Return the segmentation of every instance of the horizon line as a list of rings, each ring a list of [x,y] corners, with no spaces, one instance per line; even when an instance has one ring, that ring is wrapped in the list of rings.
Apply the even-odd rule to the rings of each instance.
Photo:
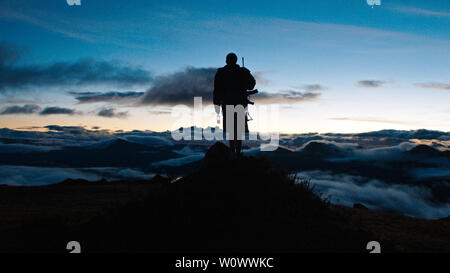
[[[112,134],[119,133],[127,133],[137,131],[142,132],[146,132],[163,133],[175,131],[176,130],[164,130],[160,131],[147,129],[147,130],[134,129],[130,130],[124,130],[120,129],[114,130],[105,128],[103,129],[100,127],[96,129],[92,128],[87,128],[90,126],[70,125],[64,125],[48,124],[50,125],[42,126],[22,127],[14,128],[2,127],[0,130],[4,130],[4,129],[16,131],[31,132],[46,132],[55,131],[57,130],[52,130],[46,127],[53,126],[58,126],[62,128],[74,127],[93,132],[98,131],[108,132]],[[413,131],[417,132],[422,130],[427,131],[441,132],[443,133],[450,134],[450,131],[434,130],[424,128],[414,129],[399,129],[387,128],[383,129],[371,131],[349,132],[326,132],[322,133],[313,131],[288,133],[279,131],[278,134],[283,135],[310,134],[324,135],[331,134],[351,135],[369,133],[384,131],[400,131],[409,132]],[[198,128],[204,129],[211,128],[222,130],[219,126],[213,127],[211,126],[205,127],[189,126],[187,127],[180,127],[177,129]],[[266,134],[277,133],[275,132],[261,132],[255,131],[251,133],[262,134]]]

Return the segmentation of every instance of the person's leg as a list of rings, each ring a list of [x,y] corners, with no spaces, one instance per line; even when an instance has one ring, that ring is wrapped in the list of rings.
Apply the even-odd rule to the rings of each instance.
[[[223,119],[222,117],[223,123],[223,134],[225,141],[227,138],[226,139],[227,134],[227,129],[226,122],[227,124],[226,113],[226,106],[225,104],[222,108],[222,113]],[[235,154],[235,140],[228,139],[229,141],[229,147],[231,151],[231,153]],[[230,136],[229,133],[228,136]]]
[[[238,115],[236,112],[234,122],[235,120],[235,136],[236,142],[235,144],[236,154],[239,155],[241,154],[242,144],[243,141],[245,136],[248,132],[248,128],[247,117],[244,112],[244,115]],[[240,132],[243,130],[244,128],[244,132]],[[244,125],[241,124],[244,123]]]
[[[235,153],[238,155],[242,154],[241,153],[242,144],[242,140],[236,140],[235,147]]]
[[[233,123],[234,131],[233,130],[234,139],[233,143],[234,147],[233,152],[234,154],[238,154],[238,146],[239,142],[238,135],[238,113],[235,112],[234,115]]]
[[[236,141],[234,140],[229,140],[229,144],[231,152],[232,153],[234,154],[236,151]]]
[[[247,138],[245,137],[244,139],[240,140],[239,139],[235,145],[236,145],[236,151],[239,156],[241,153],[243,140],[244,140]],[[248,121],[246,114],[245,116],[245,136],[246,136],[249,134]]]

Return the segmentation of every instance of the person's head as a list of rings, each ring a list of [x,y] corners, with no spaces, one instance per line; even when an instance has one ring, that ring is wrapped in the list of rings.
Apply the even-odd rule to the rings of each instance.
[[[229,53],[226,57],[226,64],[231,65],[233,65],[237,63],[237,55],[233,53]]]

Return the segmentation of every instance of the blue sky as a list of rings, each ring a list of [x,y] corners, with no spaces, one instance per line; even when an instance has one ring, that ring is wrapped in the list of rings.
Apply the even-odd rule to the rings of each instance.
[[[148,71],[154,77],[181,72],[187,67],[202,68],[218,67],[224,65],[224,56],[232,51],[245,58],[247,67],[258,76],[257,88],[268,93],[276,94],[289,91],[319,94],[313,99],[283,103],[280,114],[279,130],[286,132],[359,132],[386,128],[403,129],[427,128],[448,131],[450,118],[450,3],[446,1],[381,1],[381,6],[370,7],[365,0],[304,1],[82,1],[80,6],[68,6],[65,0],[49,1],[0,1],[0,40],[19,51],[21,57],[12,64],[17,67],[45,67],[58,62],[73,63],[86,58],[116,63],[120,66]],[[32,102],[42,108],[51,107],[69,108],[75,111],[44,116],[34,113],[7,114],[0,115],[1,127],[21,128],[51,124],[97,126],[108,129],[141,129],[162,130],[169,129],[174,120],[170,115],[160,113],[171,109],[166,105],[140,105],[107,101],[90,104],[80,104],[69,92],[144,92],[154,85],[153,81],[130,85],[96,81],[94,85],[65,84],[48,86],[47,81],[39,80],[26,87],[6,85],[0,92],[0,107],[22,106]],[[98,112],[105,107],[127,115],[99,116]],[[215,125],[207,120],[204,125]]]

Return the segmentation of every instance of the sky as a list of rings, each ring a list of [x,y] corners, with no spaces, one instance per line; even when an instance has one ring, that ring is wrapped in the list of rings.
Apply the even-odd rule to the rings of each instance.
[[[381,5],[369,6],[366,0],[240,1],[97,1],[81,0],[81,5],[68,5],[67,0],[37,1],[0,1],[0,127],[25,130],[38,130],[50,124],[114,130],[169,130],[179,125],[177,116],[170,115],[174,106],[180,104],[193,105],[193,96],[203,96],[203,106],[211,106],[212,80],[217,68],[224,65],[226,53],[233,52],[245,59],[245,66],[255,75],[261,95],[255,98],[256,108],[250,110],[254,119],[250,124],[250,130],[269,131],[277,130],[284,133],[327,132],[355,133],[385,129],[425,129],[450,131],[450,2],[446,0],[418,1],[381,0]],[[277,105],[279,110],[278,120],[258,119],[259,106]],[[210,111],[199,126],[216,126],[216,116]],[[181,125],[193,125],[190,120]]]

